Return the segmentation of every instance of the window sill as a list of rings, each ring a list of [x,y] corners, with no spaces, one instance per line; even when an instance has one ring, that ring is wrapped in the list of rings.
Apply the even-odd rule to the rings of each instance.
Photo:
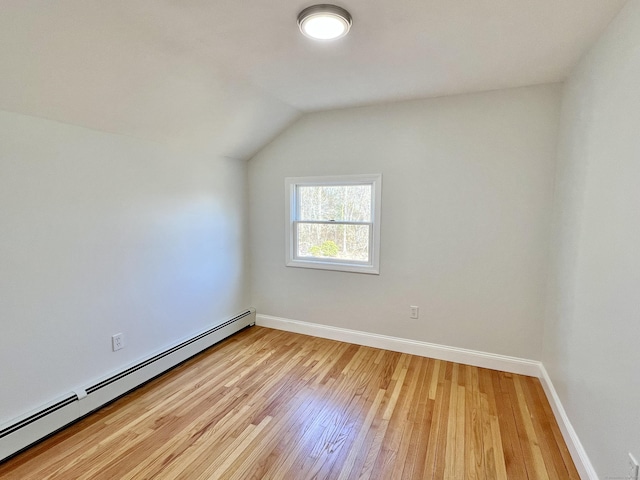
[[[379,275],[379,267],[365,264],[361,265],[357,265],[348,263],[332,262],[328,262],[320,260],[301,260],[298,259],[294,260],[290,260],[286,262],[286,267],[304,268],[339,271],[344,272]]]

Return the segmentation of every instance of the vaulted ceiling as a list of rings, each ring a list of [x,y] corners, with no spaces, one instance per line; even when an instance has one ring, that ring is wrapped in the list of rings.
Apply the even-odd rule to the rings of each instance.
[[[334,42],[315,43],[299,34],[296,23],[297,12],[314,2],[291,0],[0,0],[0,109],[52,119],[99,130],[135,136],[176,146],[236,158],[247,158],[303,112],[412,98],[437,96],[561,81],[626,2],[622,0],[346,0],[335,2],[351,12],[354,24],[349,36]]]

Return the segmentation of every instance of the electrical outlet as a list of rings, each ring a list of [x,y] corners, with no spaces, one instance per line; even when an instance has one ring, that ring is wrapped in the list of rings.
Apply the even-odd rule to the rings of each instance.
[[[631,480],[639,480],[639,470],[640,470],[638,462],[635,458],[632,453],[629,452],[628,457],[629,455],[629,472],[628,479]]]
[[[418,319],[419,317],[419,307],[417,306],[410,306],[410,318],[414,319]]]
[[[112,348],[114,352],[123,348],[124,348],[124,338],[123,333],[119,333],[112,336]]]

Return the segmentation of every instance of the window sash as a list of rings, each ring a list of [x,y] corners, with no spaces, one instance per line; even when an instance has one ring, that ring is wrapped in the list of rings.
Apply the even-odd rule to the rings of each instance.
[[[369,266],[373,265],[374,240],[374,226],[373,222],[356,222],[330,221],[309,221],[295,220],[292,222],[293,250],[293,259],[308,262],[316,262],[338,264],[355,264],[365,266]],[[298,237],[298,224],[339,225],[345,225],[368,226],[368,260],[364,261],[352,259],[326,257],[304,256],[298,255],[299,246]]]
[[[295,200],[294,219],[298,221],[305,221],[305,218],[301,217],[300,213],[302,209],[300,205],[301,198],[300,189],[302,187],[341,187],[364,186],[371,186],[370,209],[370,218],[369,222],[372,223],[375,216],[375,185],[374,181],[358,181],[348,182],[343,180],[341,181],[335,182],[295,183]],[[336,220],[328,219],[327,221],[345,222],[342,220]],[[308,222],[317,221],[321,220],[313,220],[309,219]]]

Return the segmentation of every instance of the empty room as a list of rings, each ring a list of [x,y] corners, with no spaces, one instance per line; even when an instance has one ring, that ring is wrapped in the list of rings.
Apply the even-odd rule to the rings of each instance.
[[[0,478],[5,479],[569,479],[639,479],[640,433],[640,0],[398,0],[347,0],[331,5],[297,1],[149,0],[0,0]]]

